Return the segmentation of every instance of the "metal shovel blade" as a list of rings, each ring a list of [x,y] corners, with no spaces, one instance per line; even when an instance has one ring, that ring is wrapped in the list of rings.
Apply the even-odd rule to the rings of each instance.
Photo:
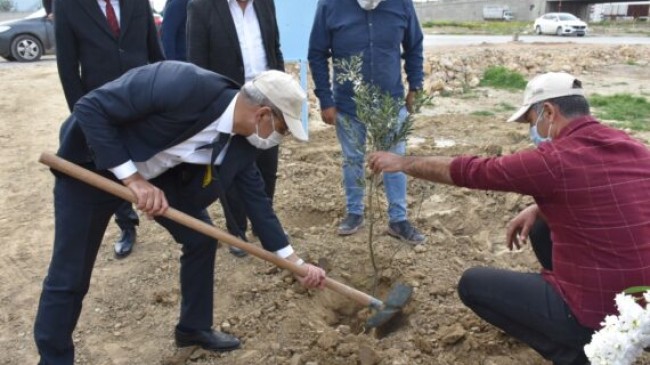
[[[391,290],[384,303],[384,307],[368,319],[365,326],[366,330],[382,326],[388,322],[401,312],[403,308],[411,298],[413,291],[412,287],[399,283]]]

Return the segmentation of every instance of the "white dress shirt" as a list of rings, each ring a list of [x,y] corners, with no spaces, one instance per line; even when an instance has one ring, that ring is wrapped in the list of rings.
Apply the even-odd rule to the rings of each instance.
[[[236,30],[242,54],[245,73],[245,81],[249,81],[262,72],[268,70],[268,65],[259,23],[253,4],[254,0],[249,0],[245,10],[242,9],[236,0],[226,0],[229,4],[230,10]]]
[[[143,162],[134,162],[130,160],[109,170],[120,180],[127,178],[136,172],[138,172],[147,180],[154,178],[177,165],[184,163],[198,164],[205,165],[210,164],[212,150],[208,148],[202,149],[198,149],[202,146],[212,143],[219,133],[223,133],[232,134],[235,104],[239,96],[237,93],[233,99],[220,117],[198,133],[186,140],[155,155],[148,160]],[[215,165],[220,165],[227,151],[230,140],[215,159]]]
[[[118,25],[122,26],[121,25],[121,23],[120,18],[121,20],[120,11],[120,7],[119,0],[110,0],[110,2],[114,10],[117,19]],[[106,17],[106,4],[105,0],[97,0],[98,3],[101,10]]]

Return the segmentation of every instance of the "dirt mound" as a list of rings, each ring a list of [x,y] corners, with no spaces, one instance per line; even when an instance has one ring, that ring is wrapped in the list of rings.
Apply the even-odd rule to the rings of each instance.
[[[534,272],[540,269],[529,246],[518,252],[508,252],[504,246],[505,223],[532,200],[513,194],[467,190],[409,180],[409,215],[428,237],[427,245],[414,249],[385,235],[386,217],[382,211],[377,229],[376,254],[381,271],[377,296],[383,297],[392,285],[400,281],[413,286],[415,291],[398,328],[383,337],[363,333],[362,323],[372,313],[329,291],[305,291],[292,276],[254,258],[236,259],[223,249],[218,250],[215,304],[215,326],[242,338],[243,349],[225,354],[214,354],[196,349],[176,350],[171,332],[177,320],[179,300],[178,273],[179,248],[162,228],[143,220],[134,253],[125,260],[114,260],[111,246],[118,230],[112,223],[101,247],[91,285],[74,339],[79,364],[192,364],[371,365],[430,364],[539,365],[547,363],[531,350],[488,325],[464,307],[456,294],[457,281],[463,271],[471,266],[486,265]],[[35,162],[40,151],[56,149],[58,127],[67,113],[53,61],[0,68],[0,78],[5,91],[0,99],[0,141],[2,145],[0,235],[4,236],[0,268],[0,364],[36,363],[37,357],[31,334],[40,288],[51,253],[52,229],[51,174]],[[359,235],[343,238],[335,234],[336,222],[344,216],[339,149],[333,129],[320,127],[313,131],[309,145],[289,142],[281,148],[280,175],[275,208],[299,252],[329,269],[330,276],[362,290],[372,291],[373,276],[368,254],[365,228]],[[529,147],[528,131],[520,125],[502,123],[509,111],[495,111],[499,103],[519,104],[520,94],[483,89],[473,97],[436,98],[435,105],[417,118],[415,131],[409,142],[410,153],[448,155],[467,154],[498,155]],[[625,77],[602,69],[583,76],[592,91],[608,92],[621,88],[648,93],[648,74],[638,73],[625,79],[626,86],[611,86]],[[217,225],[224,227],[220,207],[210,208]],[[474,116],[470,113],[487,109],[494,111],[490,116]],[[650,364],[648,356],[637,363]],[[635,66],[621,65],[629,71]]]

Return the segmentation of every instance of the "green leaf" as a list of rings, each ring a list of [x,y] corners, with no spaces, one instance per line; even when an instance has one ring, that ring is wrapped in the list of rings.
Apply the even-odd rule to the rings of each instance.
[[[631,287],[625,290],[624,293],[629,294],[634,294],[646,292],[646,291],[650,291],[650,286],[634,286],[636,287]]]

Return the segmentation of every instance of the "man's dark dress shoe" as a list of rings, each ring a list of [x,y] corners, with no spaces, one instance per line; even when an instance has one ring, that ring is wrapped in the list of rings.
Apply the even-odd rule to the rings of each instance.
[[[240,348],[240,341],[235,337],[229,334],[212,330],[193,331],[191,332],[182,331],[177,328],[176,327],[175,334],[176,347],[198,346],[211,351],[222,352],[234,350]]]
[[[247,252],[243,250],[233,246],[229,246],[229,252],[233,255],[240,258],[245,257],[249,254]]]
[[[121,239],[114,244],[114,250],[116,258],[123,258],[127,256],[131,253],[136,240],[136,232],[135,228],[129,228],[122,231]]]

